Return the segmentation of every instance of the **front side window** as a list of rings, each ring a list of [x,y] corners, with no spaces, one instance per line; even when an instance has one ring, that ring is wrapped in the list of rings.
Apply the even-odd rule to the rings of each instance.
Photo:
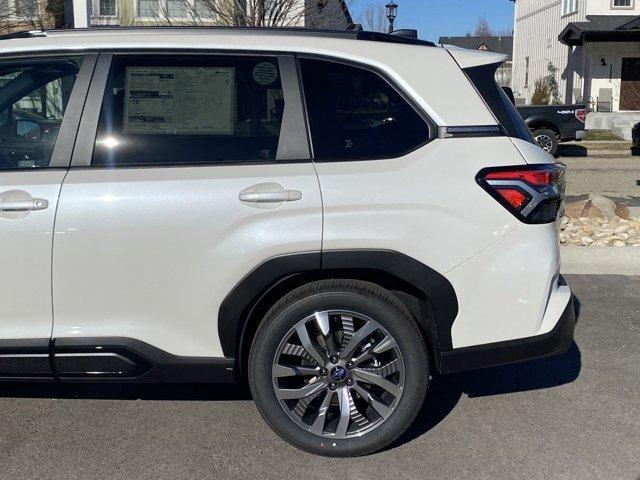
[[[276,161],[285,105],[278,60],[274,57],[224,56],[150,56],[124,55],[114,57],[102,105],[92,165],[103,166],[124,166],[141,165],[156,166],[178,164],[212,164],[226,162]]]
[[[392,158],[404,155],[426,143],[430,137],[429,126],[425,121],[390,84],[377,74],[365,69],[329,61],[301,59],[300,63],[315,157],[318,160],[335,160]]]
[[[51,156],[81,61],[81,57],[67,58],[33,59],[25,60],[9,60],[0,62],[0,170],[17,169],[45,168],[49,166]]]

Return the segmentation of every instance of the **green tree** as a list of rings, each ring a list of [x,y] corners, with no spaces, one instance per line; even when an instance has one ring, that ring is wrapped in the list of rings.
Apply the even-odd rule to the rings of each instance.
[[[531,102],[532,105],[548,105],[551,100],[551,93],[545,77],[545,78],[538,79],[535,83],[535,87]]]

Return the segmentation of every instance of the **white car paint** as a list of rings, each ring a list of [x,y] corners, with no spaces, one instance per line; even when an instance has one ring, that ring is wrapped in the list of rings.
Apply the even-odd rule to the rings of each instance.
[[[21,220],[1,220],[13,229],[2,230],[2,258],[13,278],[32,278],[28,288],[17,284],[3,291],[2,338],[48,337],[51,326],[51,288],[53,292],[53,337],[131,337],[176,355],[222,357],[216,314],[225,295],[250,271],[265,260],[282,254],[345,249],[388,249],[404,253],[447,277],[458,295],[459,312],[452,331],[454,348],[526,337],[552,329],[557,306],[568,300],[566,289],[557,285],[559,258],[555,225],[523,225],[476,184],[475,176],[482,167],[552,162],[551,158],[529,143],[504,137],[437,139],[401,158],[374,161],[127,169],[71,169],[65,178],[57,211],[52,252],[50,243],[57,190],[65,171],[42,172],[42,185],[25,185],[34,174],[0,172],[2,190],[19,188],[51,202],[46,212],[33,212]],[[440,127],[497,125],[496,119],[453,59],[467,66],[495,60],[495,56],[435,48],[300,36],[293,47],[290,36],[149,30],[142,31],[53,32],[46,38],[4,40],[0,45],[0,53],[13,55],[45,51],[101,49],[188,49],[279,51],[328,56],[381,69]],[[268,207],[243,203],[239,193],[268,182],[302,192],[301,200]]]

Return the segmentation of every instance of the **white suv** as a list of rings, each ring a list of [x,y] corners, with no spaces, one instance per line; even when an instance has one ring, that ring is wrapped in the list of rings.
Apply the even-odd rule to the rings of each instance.
[[[562,204],[564,170],[534,143],[525,125],[493,78],[502,55],[444,48],[411,38],[355,31],[337,32],[282,30],[143,28],[38,32],[11,35],[0,40],[0,259],[5,280],[0,291],[0,378],[68,382],[231,382],[247,377],[257,406],[269,425],[283,438],[306,451],[338,457],[365,454],[385,447],[407,429],[423,404],[430,375],[502,364],[563,352],[571,343],[575,322],[571,292],[560,276],[556,220]]]

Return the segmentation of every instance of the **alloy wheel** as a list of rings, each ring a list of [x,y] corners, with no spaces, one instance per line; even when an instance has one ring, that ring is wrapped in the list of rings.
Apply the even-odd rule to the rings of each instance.
[[[285,336],[278,346],[272,364],[272,377],[274,391],[280,405],[290,418],[300,427],[318,436],[339,439],[357,437],[369,432],[383,424],[392,415],[402,396],[405,379],[405,367],[402,355],[394,338],[376,321],[362,314],[346,311],[328,310],[315,313],[299,321]]]

